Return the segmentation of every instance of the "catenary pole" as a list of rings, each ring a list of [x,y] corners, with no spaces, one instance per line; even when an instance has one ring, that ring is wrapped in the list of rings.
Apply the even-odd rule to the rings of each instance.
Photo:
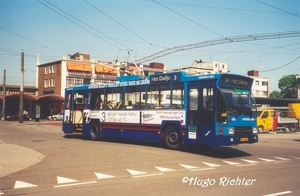
[[[2,114],[3,115],[2,118],[4,120],[6,120],[6,116],[5,112],[6,108],[5,109],[6,99],[6,69],[4,69],[3,78],[3,99]]]
[[[23,107],[24,101],[23,103],[24,93],[24,52],[22,52],[21,55],[21,74],[20,95],[19,113],[19,123],[23,123]]]

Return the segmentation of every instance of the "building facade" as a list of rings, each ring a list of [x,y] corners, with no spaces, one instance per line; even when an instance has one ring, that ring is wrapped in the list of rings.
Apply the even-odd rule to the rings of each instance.
[[[200,74],[209,74],[222,73],[226,73],[230,72],[230,69],[227,63],[218,62],[218,61],[205,62],[201,60],[199,61],[195,60],[191,66],[190,67],[182,68],[178,69],[184,71],[191,75]],[[178,70],[177,68],[176,70]]]
[[[247,72],[248,77],[252,78],[254,79],[252,87],[252,92],[255,98],[256,97],[263,97],[267,98],[269,94],[268,88],[269,90],[268,82],[269,84],[269,79],[265,77],[259,77],[259,71],[257,70],[252,70]]]

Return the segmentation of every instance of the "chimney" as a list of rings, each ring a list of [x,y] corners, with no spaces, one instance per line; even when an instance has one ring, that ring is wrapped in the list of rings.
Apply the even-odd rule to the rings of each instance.
[[[252,71],[248,71],[247,74],[249,76],[259,77],[259,71],[257,70],[250,70]]]

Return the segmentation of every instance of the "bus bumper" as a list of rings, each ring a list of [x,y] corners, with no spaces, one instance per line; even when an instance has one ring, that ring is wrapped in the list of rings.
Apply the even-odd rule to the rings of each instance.
[[[216,141],[217,145],[221,146],[222,145],[229,145],[246,144],[244,143],[250,144],[258,142],[258,135],[256,134],[252,134],[254,135],[240,136],[218,136],[216,137]]]

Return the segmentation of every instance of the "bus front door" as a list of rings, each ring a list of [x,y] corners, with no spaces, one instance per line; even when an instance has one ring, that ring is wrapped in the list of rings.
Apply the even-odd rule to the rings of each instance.
[[[188,138],[191,144],[208,145],[214,145],[215,143],[215,105],[214,90],[214,82],[209,83],[209,82],[194,82],[189,84],[189,89],[187,113],[188,133]]]

